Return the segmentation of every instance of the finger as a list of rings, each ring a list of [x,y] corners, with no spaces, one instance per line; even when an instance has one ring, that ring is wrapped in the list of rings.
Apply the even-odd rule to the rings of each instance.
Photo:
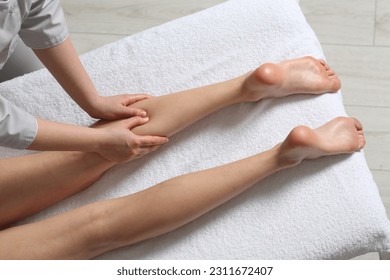
[[[124,121],[128,129],[130,130],[135,127],[142,125],[143,125],[149,121],[149,118],[147,117],[140,117],[139,116],[135,117],[129,118],[125,120]]]
[[[147,116],[147,112],[142,109],[137,108],[133,107],[125,107],[123,110],[126,115],[135,116],[145,117]]]
[[[170,141],[169,140],[167,137],[155,136],[138,136],[138,140],[139,139],[141,144],[139,145],[142,147],[146,147],[150,146],[161,145],[166,143]]]
[[[146,94],[125,94],[127,95],[123,95],[126,97],[124,105],[127,106],[128,106],[139,101],[146,99],[151,98],[151,96]]]

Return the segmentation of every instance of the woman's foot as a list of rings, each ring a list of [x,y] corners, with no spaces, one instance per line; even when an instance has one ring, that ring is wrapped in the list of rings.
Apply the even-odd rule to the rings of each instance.
[[[337,117],[324,125],[314,130],[305,126],[299,126],[293,129],[282,143],[277,146],[279,150],[279,161],[282,166],[293,166],[298,164],[305,159],[312,159],[328,155],[351,153],[361,149],[365,146],[365,141],[361,123],[357,119],[344,117]]]
[[[291,60],[286,60],[278,64],[268,63],[262,65],[246,77],[243,87],[246,94],[244,98],[248,101],[257,101],[266,98],[282,97],[294,94],[319,94],[327,92],[337,92],[341,86],[340,80],[332,69],[327,64],[324,60],[319,60],[312,57],[305,57]]]

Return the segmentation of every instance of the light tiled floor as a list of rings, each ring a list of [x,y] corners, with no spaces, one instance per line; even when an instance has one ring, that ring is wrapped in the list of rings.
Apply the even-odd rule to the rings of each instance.
[[[376,24],[375,33],[375,45],[378,46],[390,46],[390,1],[386,0],[378,0],[377,3],[376,12],[376,16],[375,20]]]
[[[64,10],[70,31],[77,50],[81,53],[94,49],[104,44],[115,41],[121,38],[161,24],[176,18],[191,14],[217,4],[224,2],[224,0],[189,0],[185,1],[175,0],[168,0],[164,1],[156,0],[85,0],[81,1],[73,0],[62,0],[61,3]]]
[[[316,32],[322,43],[344,45],[372,45],[374,38],[373,29],[374,31],[375,25],[375,0],[354,0],[338,1],[332,0],[328,1],[312,0],[300,0],[300,4],[308,20],[312,27]]]
[[[329,62],[341,78],[344,104],[349,115],[359,118],[364,124],[367,141],[365,153],[369,166],[380,189],[381,196],[390,218],[390,59],[390,0],[347,0],[343,1],[335,0],[300,0],[300,4],[307,19],[321,41],[326,56]],[[222,0],[189,0],[185,1],[175,0],[113,0],[109,1],[101,0],[61,0],[70,29],[72,39],[79,53],[83,53],[126,36],[152,27],[173,19],[181,17],[225,1]],[[376,258],[375,254],[361,257],[364,258]]]

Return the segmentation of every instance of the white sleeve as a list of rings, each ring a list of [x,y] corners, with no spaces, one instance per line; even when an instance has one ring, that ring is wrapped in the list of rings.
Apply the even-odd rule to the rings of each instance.
[[[22,23],[19,35],[27,46],[34,49],[42,49],[52,47],[61,43],[68,37],[68,30],[62,8],[61,8],[59,0],[37,0],[32,3],[31,9],[26,17],[22,19]]]
[[[36,120],[33,116],[12,104],[7,100],[0,95],[0,146],[2,146],[17,149],[24,149],[28,147],[33,141],[36,135],[38,129]]]

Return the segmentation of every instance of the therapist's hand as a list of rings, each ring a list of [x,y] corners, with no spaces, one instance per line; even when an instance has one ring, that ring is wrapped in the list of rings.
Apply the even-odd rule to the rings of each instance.
[[[48,151],[73,151],[94,152],[99,154],[110,161],[123,162],[141,157],[155,150],[163,144],[168,143],[168,138],[156,136],[140,136],[135,134],[131,131],[134,127],[142,125],[148,122],[149,118],[135,117],[113,121],[99,121],[90,127],[86,127],[49,121],[42,119],[37,119],[38,128],[36,137],[27,149],[31,150]]]
[[[149,119],[140,117],[133,117],[131,118],[109,122],[105,121],[100,121],[92,126],[101,132],[99,139],[100,141],[97,151],[103,157],[111,161],[118,162],[124,162],[138,158],[139,158],[157,149],[163,144],[168,143],[168,137],[152,136],[140,136],[135,134],[130,130],[133,128],[147,123]]]
[[[108,97],[101,96],[97,96],[92,103],[89,112],[90,116],[97,119],[114,120],[118,119],[127,118],[134,116],[146,117],[148,115],[144,110],[129,106],[139,101],[144,99],[151,98],[151,96],[144,94],[120,94],[122,95],[106,96]]]

